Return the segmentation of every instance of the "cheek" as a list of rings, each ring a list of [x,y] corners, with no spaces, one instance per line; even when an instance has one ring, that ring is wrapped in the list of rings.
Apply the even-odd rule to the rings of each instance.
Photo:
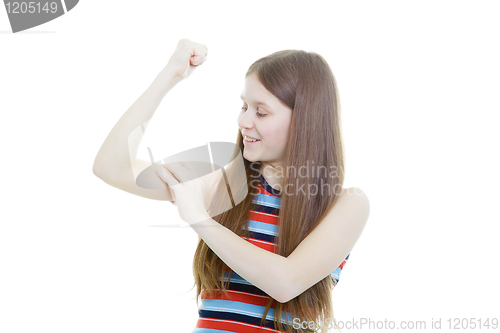
[[[275,133],[275,140],[277,144],[282,145],[286,145],[288,136],[288,128],[281,128],[280,130]]]
[[[287,143],[287,137],[283,135],[281,136],[279,136],[281,137],[277,139],[277,144],[279,144],[280,148],[283,149],[284,149]]]
[[[283,150],[286,145],[287,141],[287,139],[285,135],[282,134],[284,133],[280,133],[274,132],[276,133],[270,133],[269,135],[265,136],[265,146],[270,149],[273,150]]]

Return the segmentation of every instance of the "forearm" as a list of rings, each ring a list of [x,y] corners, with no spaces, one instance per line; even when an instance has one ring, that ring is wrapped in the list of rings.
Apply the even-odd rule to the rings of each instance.
[[[205,242],[222,261],[238,274],[246,280],[259,288],[275,299],[281,302],[287,299],[290,287],[287,278],[290,267],[287,258],[260,248],[252,244],[234,233],[230,230],[209,217],[202,214],[199,220],[203,222],[191,224],[192,228]]]
[[[132,163],[136,160],[138,148],[149,120],[152,118],[163,98],[181,79],[166,68],[164,68],[147,89],[132,105],[121,117],[110,132],[99,150],[94,162],[94,170],[101,172],[114,172],[119,170],[125,172],[129,171],[132,167]]]

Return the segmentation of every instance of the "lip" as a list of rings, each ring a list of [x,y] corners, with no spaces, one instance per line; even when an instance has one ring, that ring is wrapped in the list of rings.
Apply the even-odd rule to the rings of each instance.
[[[257,140],[261,140],[257,138],[256,138],[246,135],[243,134],[243,138],[246,136],[249,138]]]
[[[243,138],[243,143],[245,146],[249,146],[257,144],[259,142],[261,141],[259,141],[251,142],[247,141],[244,139]]]

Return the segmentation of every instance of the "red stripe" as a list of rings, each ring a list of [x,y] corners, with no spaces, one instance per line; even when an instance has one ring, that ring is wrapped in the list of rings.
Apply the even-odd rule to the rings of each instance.
[[[273,329],[235,321],[219,319],[207,318],[200,317],[197,322],[196,327],[199,328],[225,330],[233,332],[244,333],[262,333],[266,332],[280,333],[280,331]]]
[[[260,194],[263,194],[275,197],[279,197],[275,195],[274,195],[266,190],[261,184],[259,184],[258,189],[258,191],[256,191]]]
[[[202,290],[200,296],[201,294],[201,299],[213,299],[233,301],[262,306],[266,307],[270,297],[268,296],[254,294],[241,291],[230,290],[226,290],[228,295],[223,294],[217,298],[213,297],[209,297],[210,295],[205,291],[207,290]],[[273,308],[274,303],[271,307]]]
[[[270,214],[265,213],[252,210],[249,213],[249,220],[253,220],[255,221],[276,225],[278,225],[279,216],[278,215]]]
[[[212,329],[243,333],[285,333],[278,330],[237,321],[220,319],[208,318],[199,317],[196,326],[198,328]],[[211,297],[203,288],[200,297],[203,299],[216,299],[240,302],[250,304],[266,307],[269,301],[270,297],[251,293],[233,290],[226,290],[227,294],[222,293],[218,298]],[[279,220],[279,216],[277,215],[251,210],[248,219],[260,222],[274,225],[278,225]],[[263,241],[252,238],[241,237],[256,246],[265,250],[276,253],[277,249],[277,244]],[[266,191],[259,183],[258,193],[274,197],[278,197]],[[234,271],[226,265],[224,265],[227,270]],[[275,304],[274,302],[270,308],[274,308]]]
[[[254,245],[255,245],[270,252],[275,252],[276,248],[277,250],[277,245],[273,243],[263,241],[245,237],[241,237]]]

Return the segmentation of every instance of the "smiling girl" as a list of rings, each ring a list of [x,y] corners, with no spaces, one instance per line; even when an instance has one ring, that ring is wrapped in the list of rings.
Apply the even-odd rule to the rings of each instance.
[[[152,164],[135,158],[142,135],[128,136],[138,126],[145,126],[168,91],[207,60],[207,47],[183,38],[168,63],[152,84],[117,122],[99,151],[94,164],[94,173],[108,184],[137,195],[158,200],[168,200],[176,205],[181,218],[200,236],[193,262],[193,270],[199,305],[199,319],[192,333],[267,332],[326,332],[331,326],[318,324],[311,327],[304,323],[332,323],[333,315],[331,293],[347,260],[369,217],[369,202],[365,193],[358,188],[344,188],[344,155],[341,135],[340,106],[335,78],[326,61],[319,54],[297,50],[278,51],[253,63],[246,73],[236,140],[237,150],[242,153],[248,194],[240,203],[228,210],[221,209],[227,188],[222,172],[214,172],[208,177],[196,178],[194,163],[167,163],[150,174],[151,182],[162,182],[164,189],[145,189],[136,185],[135,176]],[[230,164],[225,171],[228,178],[234,176],[238,171]]]

